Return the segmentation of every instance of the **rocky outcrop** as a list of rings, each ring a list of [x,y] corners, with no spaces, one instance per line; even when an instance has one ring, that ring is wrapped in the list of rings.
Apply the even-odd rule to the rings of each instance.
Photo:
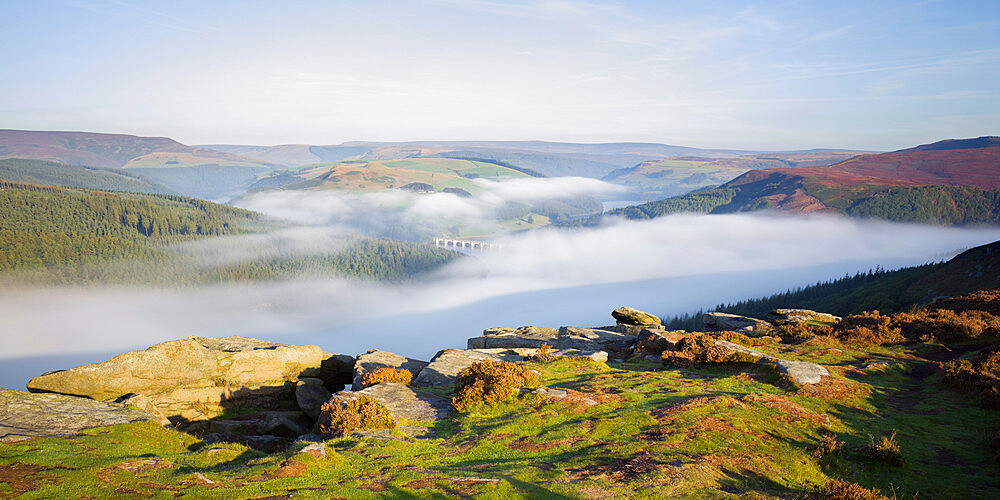
[[[460,372],[475,363],[483,361],[497,361],[518,362],[537,353],[538,348],[515,348],[501,349],[446,349],[438,352],[427,366],[422,369],[412,383],[416,386],[438,386],[455,384]],[[588,358],[597,362],[606,362],[608,358],[608,353],[604,351],[584,351],[576,349],[555,349],[549,353],[556,356]]]
[[[77,434],[83,429],[152,420],[157,421],[156,417],[140,410],[122,405],[109,404],[86,398],[55,394],[36,394],[19,391],[0,389],[0,442],[13,442],[35,437],[58,436],[68,436]]]
[[[622,324],[635,325],[656,325],[661,324],[660,318],[652,314],[629,307],[625,306],[617,309],[612,312],[612,317]]]
[[[821,313],[806,309],[777,309],[768,313],[765,317],[771,323],[779,325],[791,323],[804,323],[812,321],[827,323],[838,323],[843,318],[827,313]]]
[[[331,391],[327,390],[322,380],[315,378],[302,378],[296,383],[295,396],[298,405],[302,412],[314,420],[318,418],[322,404],[329,400],[332,395]]]
[[[27,384],[31,392],[49,392],[88,397],[106,402],[131,393],[148,397],[156,409],[175,422],[209,419],[228,409],[243,408],[277,409],[286,406],[295,408],[294,391],[299,376],[318,376],[325,355],[319,347],[310,345],[300,346],[280,344],[244,337],[206,338],[193,337],[186,339],[161,343],[144,350],[132,351],[103,362],[45,374],[34,378]]]
[[[617,332],[580,327],[563,327],[559,329],[527,326],[516,329],[506,328],[493,328],[485,330],[482,336],[468,339],[467,348],[476,350],[493,349],[537,348],[547,344],[557,350],[572,350],[593,353],[600,351],[622,349],[635,342],[635,337],[621,334]]]
[[[726,341],[719,341],[715,342],[715,345],[734,352],[739,352],[760,358],[760,363],[771,363],[779,372],[787,375],[800,385],[817,383],[821,381],[821,377],[830,375],[828,371],[825,367],[814,363],[798,361],[784,360],[741,345]]]
[[[331,405],[342,405],[364,396],[370,397],[387,408],[395,418],[415,422],[434,422],[448,417],[453,411],[449,400],[399,383],[391,383],[387,382],[377,384],[359,391],[343,391],[332,396],[330,400]],[[325,411],[319,415],[318,425],[330,425],[330,414]]]
[[[633,333],[625,329],[616,327],[604,328],[574,327],[564,326],[558,330],[559,337],[564,338],[582,338],[599,344],[601,350],[608,351],[623,355],[633,349],[637,341],[637,332]]]
[[[359,355],[356,359],[353,371],[352,389],[357,390],[362,387],[362,378],[365,374],[381,368],[396,368],[409,370],[415,379],[422,369],[429,364],[427,362],[405,357],[391,352],[372,349],[363,354]]]
[[[445,349],[437,353],[431,360],[429,364],[420,371],[413,381],[413,385],[420,386],[437,386],[454,384],[460,372],[474,363],[485,361],[519,361],[524,357],[511,349],[495,349],[477,350]]]
[[[759,319],[727,313],[717,312],[708,312],[703,314],[703,323],[706,331],[732,331],[745,333],[750,332],[767,330],[773,326],[769,323]]]

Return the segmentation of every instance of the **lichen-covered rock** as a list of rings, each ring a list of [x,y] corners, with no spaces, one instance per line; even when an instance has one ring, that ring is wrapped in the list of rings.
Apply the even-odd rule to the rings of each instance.
[[[793,379],[796,383],[801,385],[819,383],[822,376],[829,376],[828,370],[824,367],[815,363],[789,360],[784,360],[741,345],[726,341],[715,341],[715,345],[731,351],[743,353],[760,358],[760,363],[768,363],[774,366],[779,372],[787,375]]]
[[[615,310],[611,313],[613,318],[622,324],[637,325],[656,325],[661,324],[660,318],[652,314],[629,307],[624,306]]]
[[[520,360],[522,356],[511,350],[492,349],[488,350],[474,350],[446,349],[438,352],[414,379],[413,384],[419,386],[437,386],[454,384],[459,373],[464,369],[477,362],[484,361],[511,361]],[[500,352],[508,352],[512,355],[503,356]],[[500,351],[495,354],[487,351]]]
[[[765,316],[767,320],[774,324],[801,323],[812,321],[827,323],[838,323],[843,318],[827,313],[822,313],[806,309],[777,309],[770,312]]]
[[[732,331],[745,333],[770,329],[772,325],[765,321],[759,319],[727,313],[717,312],[708,312],[703,314],[703,323],[706,331]]]
[[[411,372],[414,378],[418,375],[423,368],[428,365],[428,362],[409,358],[390,352],[373,349],[358,356],[354,365],[352,385],[352,390],[358,390],[363,387],[362,379],[365,374],[381,368],[396,368],[405,369]]]
[[[330,400],[332,406],[336,407],[365,396],[370,397],[387,408],[394,418],[417,422],[431,422],[447,418],[452,412],[451,402],[447,399],[418,390],[403,384],[386,382],[358,391],[343,391],[332,396]],[[317,426],[329,425],[329,414],[324,410],[319,417]]]
[[[558,333],[560,338],[579,338],[588,340],[600,344],[602,349],[618,353],[623,353],[627,352],[637,344],[637,336],[628,332],[600,328],[578,327],[564,326],[559,329]]]
[[[530,326],[526,326],[517,329],[503,328],[493,328],[485,330],[482,336],[468,339],[467,344],[468,349],[523,348],[538,348],[545,343],[556,349],[575,349],[594,352],[603,350],[601,344],[592,340],[583,337],[568,335],[560,335],[560,331],[553,328],[545,328]]]
[[[297,383],[295,391],[295,397],[299,407],[306,415],[315,420],[319,415],[322,404],[329,400],[332,394],[331,391],[327,390],[322,379],[312,378],[302,378]]]
[[[149,420],[156,421],[156,417],[140,410],[120,405],[113,405],[87,398],[55,394],[38,394],[4,389],[0,389],[0,442],[14,442],[34,437],[61,436],[75,435],[83,429],[130,423]]]
[[[187,339],[165,342],[144,350],[130,351],[104,362],[41,375],[28,382],[28,389],[33,392],[48,392],[89,397],[101,401],[113,400],[130,393],[147,396],[159,411],[175,422],[213,418],[229,408],[279,408],[283,405],[293,407],[295,382],[301,376],[315,376],[319,374],[323,353],[319,347],[310,345],[300,346],[279,344],[245,337],[208,338],[192,337]]]

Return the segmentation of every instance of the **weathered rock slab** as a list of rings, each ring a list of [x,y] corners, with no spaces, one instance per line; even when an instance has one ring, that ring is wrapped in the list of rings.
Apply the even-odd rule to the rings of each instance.
[[[611,314],[613,318],[622,324],[637,325],[654,325],[661,324],[660,318],[652,314],[629,307],[624,306],[614,310]]]
[[[835,323],[840,322],[842,318],[828,313],[822,313],[806,309],[777,309],[768,313],[765,317],[771,323],[780,325],[790,323],[803,323],[811,321],[815,321],[827,323]]]
[[[371,398],[388,408],[395,418],[421,422],[432,422],[446,418],[452,413],[451,400],[418,390],[403,384],[386,382],[377,384],[359,391],[343,391],[332,396],[330,402],[334,404],[344,404],[364,396]],[[320,416],[319,420],[320,424],[329,423],[329,415],[324,412]]]
[[[707,331],[719,331],[752,332],[756,330],[766,330],[773,326],[769,323],[759,319],[727,313],[717,312],[708,312],[703,314],[703,322],[704,326]]]
[[[627,352],[634,347],[637,342],[637,337],[634,333],[621,331],[615,329],[564,326],[559,328],[559,338],[582,338],[600,344],[601,349],[619,353],[623,353]]]
[[[156,421],[156,417],[140,410],[122,406],[117,406],[86,398],[56,394],[37,394],[10,390],[0,389],[0,442],[13,442],[36,437],[55,437],[75,435],[83,429],[130,423],[149,420]]]
[[[429,364],[428,362],[405,357],[391,352],[372,349],[358,356],[354,365],[352,389],[357,390],[362,387],[362,379],[365,374],[382,368],[390,368],[405,369],[411,372],[412,376],[416,378],[422,369]]]
[[[829,376],[828,370],[824,367],[815,363],[799,361],[785,360],[775,357],[747,347],[727,341],[720,341],[715,342],[715,345],[733,351],[747,354],[761,358],[760,362],[772,364],[778,371],[787,375],[793,379],[797,384],[812,384],[820,382],[822,376]]]
[[[157,409],[173,421],[200,420],[217,416],[227,409],[247,407],[271,407],[281,401],[294,405],[294,386],[299,376],[318,376],[324,352],[317,346],[308,345],[300,346],[280,344],[244,337],[206,338],[192,337],[187,339],[165,342],[144,350],[130,351],[104,362],[41,375],[28,382],[28,390],[34,392],[49,392],[88,397],[103,401],[113,400],[131,392],[149,397]]]
[[[485,330],[482,336],[468,339],[467,344],[468,349],[526,348],[537,348],[545,344],[557,349],[576,349],[584,351],[603,351],[602,345],[594,340],[574,335],[560,335],[560,331],[553,328],[543,328],[531,326],[526,326],[517,329],[503,328],[493,328]]]
[[[499,349],[481,350],[475,350],[445,349],[437,353],[431,360],[429,364],[420,371],[413,381],[413,385],[420,386],[437,386],[454,384],[460,372],[475,363],[483,361],[516,361],[523,358],[516,351]],[[497,351],[494,353],[485,351]]]

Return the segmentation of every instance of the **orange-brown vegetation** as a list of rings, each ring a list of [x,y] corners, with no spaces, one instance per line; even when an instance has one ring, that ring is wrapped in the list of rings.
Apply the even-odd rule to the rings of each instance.
[[[955,386],[963,388],[980,393],[984,407],[1000,408],[1000,346],[995,346],[983,350],[972,359],[956,360],[944,364],[945,381]]]
[[[832,480],[821,491],[813,495],[813,498],[820,500],[891,500],[874,489],[867,489],[855,483],[839,480]]]
[[[824,325],[812,325],[802,322],[793,322],[775,326],[770,333],[780,338],[782,342],[790,344],[796,344],[810,340],[818,336],[827,336],[831,334],[833,330],[830,326]]]
[[[456,386],[456,393],[452,400],[453,406],[460,411],[465,411],[479,404],[490,405],[509,400],[515,396],[517,388],[535,388],[540,386],[538,375],[519,364],[501,361],[483,361],[474,364],[465,369],[460,373]]]
[[[945,309],[957,312],[970,311],[983,311],[1000,317],[1000,290],[985,290],[957,297],[951,297],[937,300],[930,304],[926,309]]]
[[[320,430],[323,434],[336,437],[357,429],[367,430],[371,429],[396,428],[397,422],[389,410],[379,402],[367,396],[362,396],[352,401],[344,403],[336,401],[329,401],[320,408],[324,413],[329,415],[329,423],[320,425]]]
[[[814,178],[828,186],[839,187],[863,185],[910,186],[937,185],[964,185],[987,189],[1000,189],[1000,178],[996,174],[996,166],[1000,158],[1000,144],[995,139],[989,144],[985,144],[981,147],[964,149],[920,149],[925,146],[895,152],[875,154],[864,154],[830,166],[764,169],[756,172],[779,173],[790,176],[806,176]]]
[[[551,345],[544,343],[538,348],[536,350],[534,354],[526,356],[524,359],[529,361],[548,362],[555,360],[558,357],[554,354],[554,350]]]
[[[384,382],[393,382],[405,384],[409,384],[412,379],[412,374],[409,370],[397,368],[386,367],[377,369],[366,373],[362,376],[362,386],[369,387]]]
[[[753,339],[745,335],[735,332],[713,332],[709,333],[693,333],[679,340],[676,345],[676,351],[664,351],[661,356],[664,364],[680,368],[690,366],[694,363],[756,363],[760,358],[744,353],[737,352],[715,345],[717,341],[724,340],[742,345],[750,346],[762,343],[759,339]]]
[[[833,329],[833,336],[847,344],[857,346],[890,345],[919,342],[949,342],[970,340],[985,336],[1000,336],[1000,317],[987,312],[976,310],[966,310],[959,312],[947,309],[935,309],[890,315],[883,315],[876,310],[846,317]]]

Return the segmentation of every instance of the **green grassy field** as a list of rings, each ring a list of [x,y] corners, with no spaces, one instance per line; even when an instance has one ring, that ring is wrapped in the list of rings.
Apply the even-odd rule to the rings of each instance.
[[[286,185],[287,189],[329,189],[356,192],[366,192],[398,188],[411,183],[422,183],[431,185],[436,192],[450,187],[462,189],[474,194],[483,191],[473,178],[498,179],[524,178],[530,176],[515,170],[489,163],[465,160],[441,158],[416,158],[414,159],[362,162],[345,162],[318,164],[298,168],[293,171],[302,181]]]
[[[845,479],[899,498],[996,498],[1000,493],[1000,466],[987,442],[1000,426],[996,411],[981,408],[975,397],[943,385],[940,373],[926,376],[921,357],[935,346],[879,348],[873,351],[805,344],[768,344],[756,348],[788,358],[822,363],[831,369],[831,378],[802,389],[783,385],[775,376],[754,366],[670,369],[646,361],[608,365],[564,359],[528,363],[548,386],[572,391],[564,401],[530,394],[510,403],[458,415],[435,426],[438,439],[391,440],[347,437],[326,441],[326,459],[295,452],[305,444],[271,456],[235,444],[205,445],[193,436],[144,423],[89,430],[77,437],[40,439],[0,446],[0,495],[43,499],[71,492],[78,497],[305,498],[445,498],[457,496],[488,498],[790,498],[816,491],[832,479]],[[865,456],[869,440],[895,432],[905,462],[901,466],[882,463]],[[824,435],[843,444],[838,454],[817,453]],[[598,402],[593,407],[583,403],[583,397]]]

